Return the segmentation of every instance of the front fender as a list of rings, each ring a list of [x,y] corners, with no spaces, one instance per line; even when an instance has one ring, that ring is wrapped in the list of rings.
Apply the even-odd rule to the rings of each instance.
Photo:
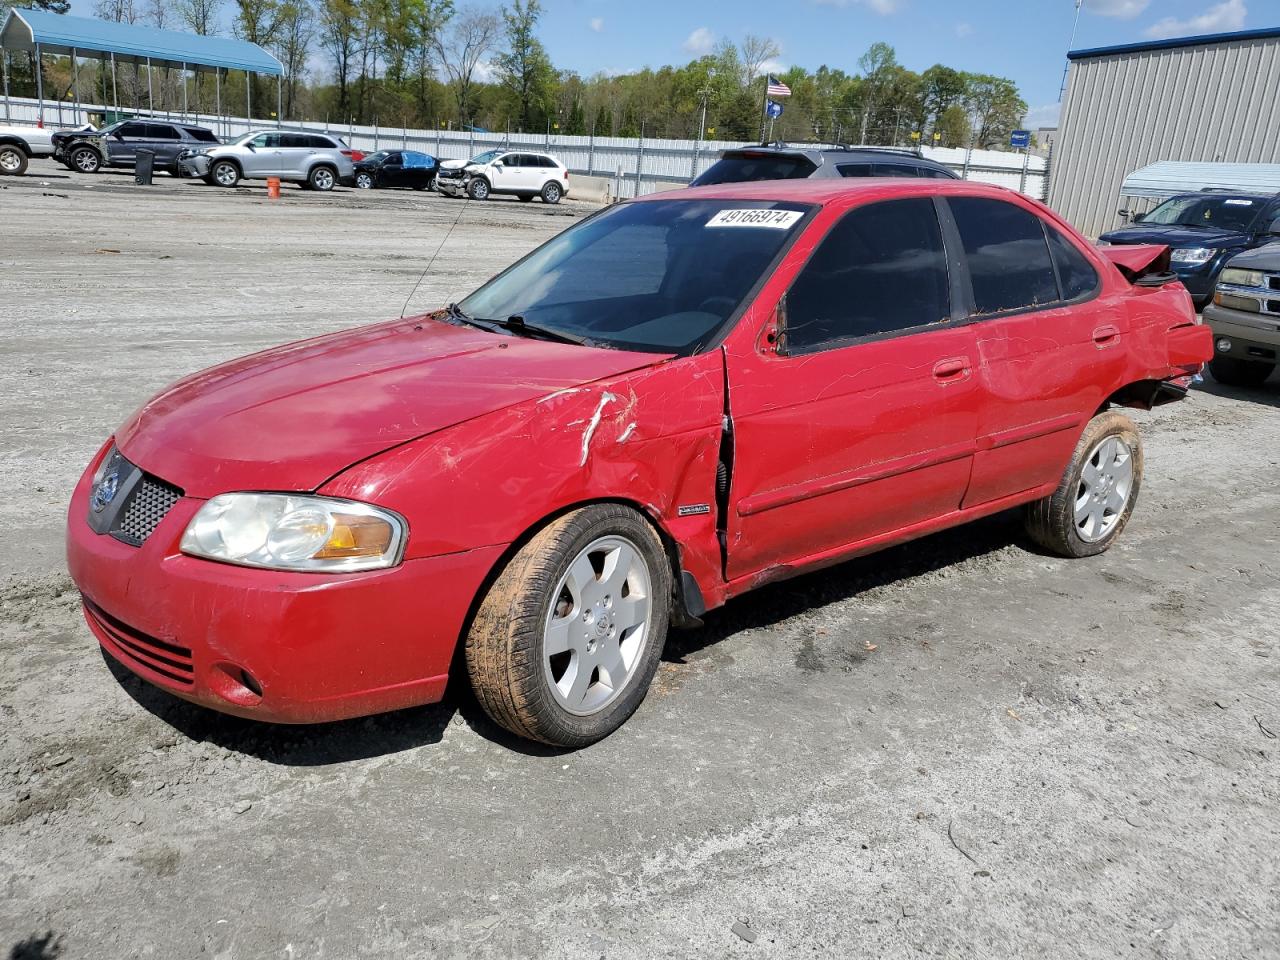
[[[372,502],[400,512],[410,523],[406,558],[446,555],[483,546],[509,545],[563,510],[590,501],[621,500],[639,504],[678,546],[682,567],[694,575],[711,606],[722,593],[715,509],[715,482],[724,410],[722,358],[716,353],[677,359],[622,376],[554,393],[442,430],[355,465],[326,484],[321,493]]]
[[[20,137],[12,135],[0,136],[0,145],[10,145],[20,147],[29,159],[35,156],[32,149],[26,141]]]

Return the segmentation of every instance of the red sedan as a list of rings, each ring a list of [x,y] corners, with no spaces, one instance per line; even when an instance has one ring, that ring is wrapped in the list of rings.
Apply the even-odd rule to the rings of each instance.
[[[1013,507],[1025,507],[1028,531],[1041,545],[1071,558],[1101,553],[1128,523],[1143,476],[1138,430],[1117,408],[1146,408],[1183,397],[1212,347],[1161,247],[1096,249],[1047,208],[1005,189],[941,180],[806,181],[707,186],[620,204],[569,228],[463,300],[437,312],[275,348],[186,378],[148,402],[99,451],[76,488],[68,517],[68,559],[91,629],[108,653],[141,677],[185,699],[242,716],[285,722],[326,721],[427,703],[443,696],[457,648],[481,704],[498,723],[522,736],[573,747],[609,735],[639,706],[658,664],[667,631],[757,586]]]

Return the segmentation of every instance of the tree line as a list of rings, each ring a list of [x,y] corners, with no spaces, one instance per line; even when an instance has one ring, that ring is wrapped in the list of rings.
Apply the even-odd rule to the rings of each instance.
[[[795,142],[810,140],[871,144],[1003,147],[1028,108],[1013,82],[1003,77],[959,71],[938,63],[919,73],[902,66],[888,43],[873,43],[850,70],[823,65],[812,71],[796,66],[776,75],[792,89],[781,117],[766,126],[761,117],[767,66],[780,55],[776,42],[753,35],[736,44],[724,39],[710,52],[686,63],[618,75],[583,75],[554,65],[538,35],[543,9],[539,0],[514,0],[505,8],[459,5],[452,0],[96,0],[96,17],[206,35],[229,34],[270,49],[285,67],[281,103],[284,119],[431,128],[438,126],[499,131],[658,138],[752,140],[764,135]],[[179,104],[178,77],[158,69],[147,79],[138,68],[117,71],[115,94],[125,107],[146,107],[148,90],[165,110]],[[66,59],[45,58],[45,91],[90,100],[105,89],[101,68],[85,62],[77,85]],[[247,91],[241,75],[220,78],[224,113],[237,113],[248,96],[258,117],[275,115],[275,82],[260,79]],[[214,86],[206,75],[185,88],[192,110],[211,111]],[[11,87],[31,86],[33,74],[18,63],[11,72]],[[68,0],[35,0],[34,5],[65,14]]]

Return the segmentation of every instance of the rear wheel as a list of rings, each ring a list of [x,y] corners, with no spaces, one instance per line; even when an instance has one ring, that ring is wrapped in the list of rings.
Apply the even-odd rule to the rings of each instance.
[[[99,172],[102,164],[102,159],[98,151],[90,147],[82,147],[73,151],[70,157],[72,167],[79,172],[92,174]]]
[[[28,157],[23,149],[15,145],[7,144],[0,146],[0,175],[18,176],[24,174],[28,167]]]
[[[465,642],[466,664],[479,702],[495,722],[518,735],[563,747],[581,747],[603,738],[618,728],[641,704],[659,663],[669,621],[671,576],[665,552],[651,525],[636,511],[617,504],[600,504],[576,510],[551,522],[512,558],[485,596]]]
[[[490,194],[490,187],[487,181],[480,177],[473,178],[466,188],[468,196],[473,200],[483,201],[488,199]]]
[[[318,191],[327,192],[333,189],[337,181],[337,174],[335,169],[329,166],[321,165],[312,169],[308,176],[307,183],[310,188]]]
[[[563,191],[560,185],[557,181],[550,181],[544,185],[541,194],[543,202],[550,204],[558,204],[563,196]]]
[[[1262,385],[1275,369],[1275,363],[1239,359],[1230,357],[1216,357],[1209,362],[1209,368],[1215,380],[1226,385],[1249,387],[1257,387]]]
[[[1025,517],[1026,529],[1032,538],[1045,548],[1063,556],[1075,558],[1100,554],[1110,547],[1126,526],[1137,499],[1143,474],[1143,452],[1137,429],[1130,419],[1113,410],[1096,415],[1086,426],[1058,487],[1052,495],[1027,505]]]
[[[212,183],[225,188],[235,187],[241,178],[240,171],[237,165],[230,161],[222,160],[214,163],[210,169],[209,178]]]

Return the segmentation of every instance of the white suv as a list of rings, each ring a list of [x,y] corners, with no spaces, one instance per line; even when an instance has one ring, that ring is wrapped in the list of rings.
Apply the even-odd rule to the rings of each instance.
[[[443,161],[436,179],[436,188],[445,195],[455,197],[465,195],[474,200],[484,200],[495,194],[513,195],[526,202],[539,195],[544,202],[554,204],[569,193],[569,171],[557,160],[548,154],[494,150],[482,154],[468,161]]]

